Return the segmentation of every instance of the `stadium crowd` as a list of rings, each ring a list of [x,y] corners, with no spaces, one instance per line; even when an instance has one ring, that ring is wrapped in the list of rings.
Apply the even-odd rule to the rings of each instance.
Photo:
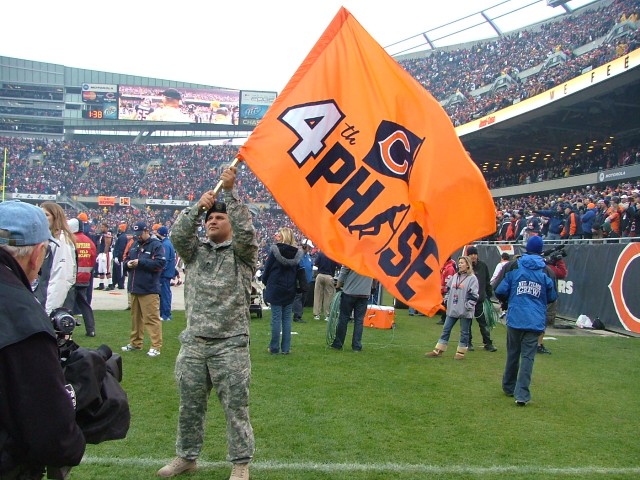
[[[465,100],[446,107],[453,123],[458,125],[543,91],[637,48],[639,0],[616,0],[583,12],[468,47],[436,50],[426,57],[402,60],[401,65],[442,102],[458,92]],[[193,202],[219,178],[221,169],[236,157],[237,147],[230,145],[148,145],[10,138],[0,138],[1,145],[7,147],[8,159],[5,179],[7,192],[56,195],[70,198],[103,196],[146,198],[168,201],[179,200]],[[483,172],[490,189],[557,179],[640,162],[640,144],[622,147],[616,146],[568,154],[562,152],[535,163],[514,162],[498,169]],[[258,206],[258,238],[265,250],[273,232],[280,226],[295,227],[276,203],[270,193],[245,165],[240,165],[237,187],[244,200]],[[584,197],[592,195],[592,200],[610,200],[626,187],[619,185],[611,191],[595,192],[586,190],[559,195],[501,199],[496,201],[498,234],[506,211],[511,215],[522,210],[529,216],[533,210],[566,203],[577,209],[584,208],[590,203]],[[172,225],[180,207],[175,205],[127,206],[101,207],[87,211],[94,226],[103,221],[114,227],[122,223],[131,224],[141,218],[149,224]],[[609,44],[600,40],[616,25],[624,22],[633,26],[628,34]],[[471,94],[506,74],[514,81],[497,90],[485,88],[487,92],[480,95]],[[559,52],[565,53],[567,59],[548,68],[541,68],[549,56]],[[623,193],[633,197],[635,188],[627,188]],[[69,217],[79,213],[70,211]]]
[[[226,145],[146,145],[99,143],[92,144],[38,139],[0,138],[0,143],[8,147],[8,157],[6,181],[8,192],[63,195],[72,198],[103,195],[107,196],[195,201],[200,193],[212,187],[216,182],[222,168],[236,156],[237,147]],[[505,171],[485,174],[489,188],[550,180],[640,162],[640,144],[632,148],[600,150],[575,156],[568,155],[566,159],[549,159],[541,167],[514,166]],[[622,184],[599,191],[587,188],[570,192],[496,199],[496,234],[493,239],[518,241],[518,235],[507,239],[501,229],[507,218],[515,224],[515,219],[531,217],[535,210],[554,208],[556,204],[568,204],[581,215],[585,213],[589,204],[601,200],[607,203],[624,194],[633,199],[633,211],[639,185]],[[261,251],[260,259],[265,258],[274,233],[282,226],[292,227],[299,238],[303,236],[274,200],[270,193],[246,165],[241,165],[238,174],[238,189],[243,199],[257,208],[256,225]],[[88,215],[90,228],[95,229],[104,221],[114,230],[123,223],[130,226],[141,220],[150,225],[163,225],[170,228],[181,209],[180,205],[134,205],[128,206],[104,206],[82,210]],[[81,213],[70,206],[65,213],[71,218]],[[635,228],[619,235],[635,236]],[[539,226],[541,231],[546,224],[541,218]]]
[[[575,16],[566,16],[561,19],[503,36],[493,41],[481,42],[467,48],[440,49],[425,57],[402,60],[400,64],[441,102],[457,94],[460,101],[444,106],[455,126],[463,124],[559,85],[589,69],[598,67],[637,48],[638,44],[638,13],[640,6],[639,0],[616,0],[611,3]],[[627,20],[633,23],[631,32],[610,42],[597,43],[617,24]],[[492,83],[502,75],[508,75],[513,81],[498,89],[487,89],[486,93],[477,95],[477,90]],[[545,67],[545,61],[552,55],[559,52],[566,54],[566,61],[554,63]],[[594,47],[581,49],[592,42]]]

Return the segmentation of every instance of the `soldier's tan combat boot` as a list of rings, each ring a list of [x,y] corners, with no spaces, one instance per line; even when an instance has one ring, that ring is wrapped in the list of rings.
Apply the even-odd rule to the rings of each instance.
[[[185,473],[192,472],[197,470],[197,465],[196,460],[190,460],[180,457],[176,457],[168,464],[163,467],[157,472],[157,476],[167,478],[176,476]]]
[[[237,463],[233,465],[231,474],[228,480],[249,480],[249,463]]]

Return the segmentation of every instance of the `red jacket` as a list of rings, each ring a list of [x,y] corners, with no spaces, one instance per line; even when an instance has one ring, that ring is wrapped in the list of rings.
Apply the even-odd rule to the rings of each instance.
[[[561,259],[559,259],[552,264],[547,264],[547,265],[555,275],[556,279],[565,279],[568,274],[568,269],[565,262]]]
[[[441,275],[441,294],[445,295],[446,291],[446,287],[449,280],[456,272],[456,263],[452,259],[448,259],[442,267],[440,271]]]
[[[79,232],[75,234],[77,259],[77,265],[76,286],[88,286],[92,280],[92,271],[96,261],[97,253],[96,247],[92,240],[83,233]]]

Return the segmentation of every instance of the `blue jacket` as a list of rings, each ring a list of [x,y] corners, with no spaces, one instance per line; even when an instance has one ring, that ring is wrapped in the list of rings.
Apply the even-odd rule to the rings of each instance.
[[[304,253],[295,246],[281,243],[271,245],[269,254],[265,264],[264,272],[262,276],[262,280],[265,285],[264,296],[264,300],[271,304],[285,306],[293,303],[296,293],[307,290],[308,284],[304,268],[299,265]]]
[[[113,257],[118,259],[119,263],[123,261],[124,252],[130,237],[125,233],[119,233],[116,240],[114,244],[113,253]]]
[[[596,214],[597,208],[596,207],[587,210],[581,217],[582,227],[583,232],[588,234],[592,232],[592,230]]]
[[[549,224],[548,231],[549,233],[560,234],[562,231],[564,224],[564,216],[563,211],[553,210],[534,210],[533,212],[542,216],[549,218]]]
[[[164,250],[161,242],[156,237],[151,237],[145,242],[141,243],[138,241],[134,242],[128,253],[128,260],[140,260],[136,268],[130,269],[124,264],[129,272],[128,291],[133,294],[160,294],[160,277],[163,269],[166,262]]]
[[[313,261],[310,255],[311,254],[305,253],[302,258],[299,265],[305,269],[306,278],[308,283],[311,283],[313,280]]]
[[[543,333],[546,325],[546,312],[547,304],[557,300],[557,295],[553,281],[545,272],[545,263],[542,257],[538,255],[525,254],[518,261],[518,268],[509,271],[496,290],[496,296],[500,299],[508,299],[507,325],[512,328]]]
[[[161,242],[163,247],[164,247],[166,262],[162,272],[162,277],[172,279],[176,276],[176,255],[175,250],[169,238],[165,237]]]

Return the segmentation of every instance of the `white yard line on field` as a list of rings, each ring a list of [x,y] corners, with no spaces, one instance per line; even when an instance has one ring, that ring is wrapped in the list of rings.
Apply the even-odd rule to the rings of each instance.
[[[328,473],[335,472],[347,473],[352,472],[387,472],[410,473],[454,474],[490,475],[507,473],[522,474],[577,475],[640,475],[640,467],[630,467],[626,468],[589,466],[575,467],[532,466],[512,465],[481,467],[448,465],[444,466],[416,464],[382,463],[325,463],[303,462],[255,461],[251,463],[251,470],[277,471],[322,472]],[[146,467],[160,467],[172,460],[170,459],[99,457],[88,456],[82,459],[82,464],[119,465]],[[227,462],[214,462],[198,460],[199,468],[218,468],[230,466]]]

